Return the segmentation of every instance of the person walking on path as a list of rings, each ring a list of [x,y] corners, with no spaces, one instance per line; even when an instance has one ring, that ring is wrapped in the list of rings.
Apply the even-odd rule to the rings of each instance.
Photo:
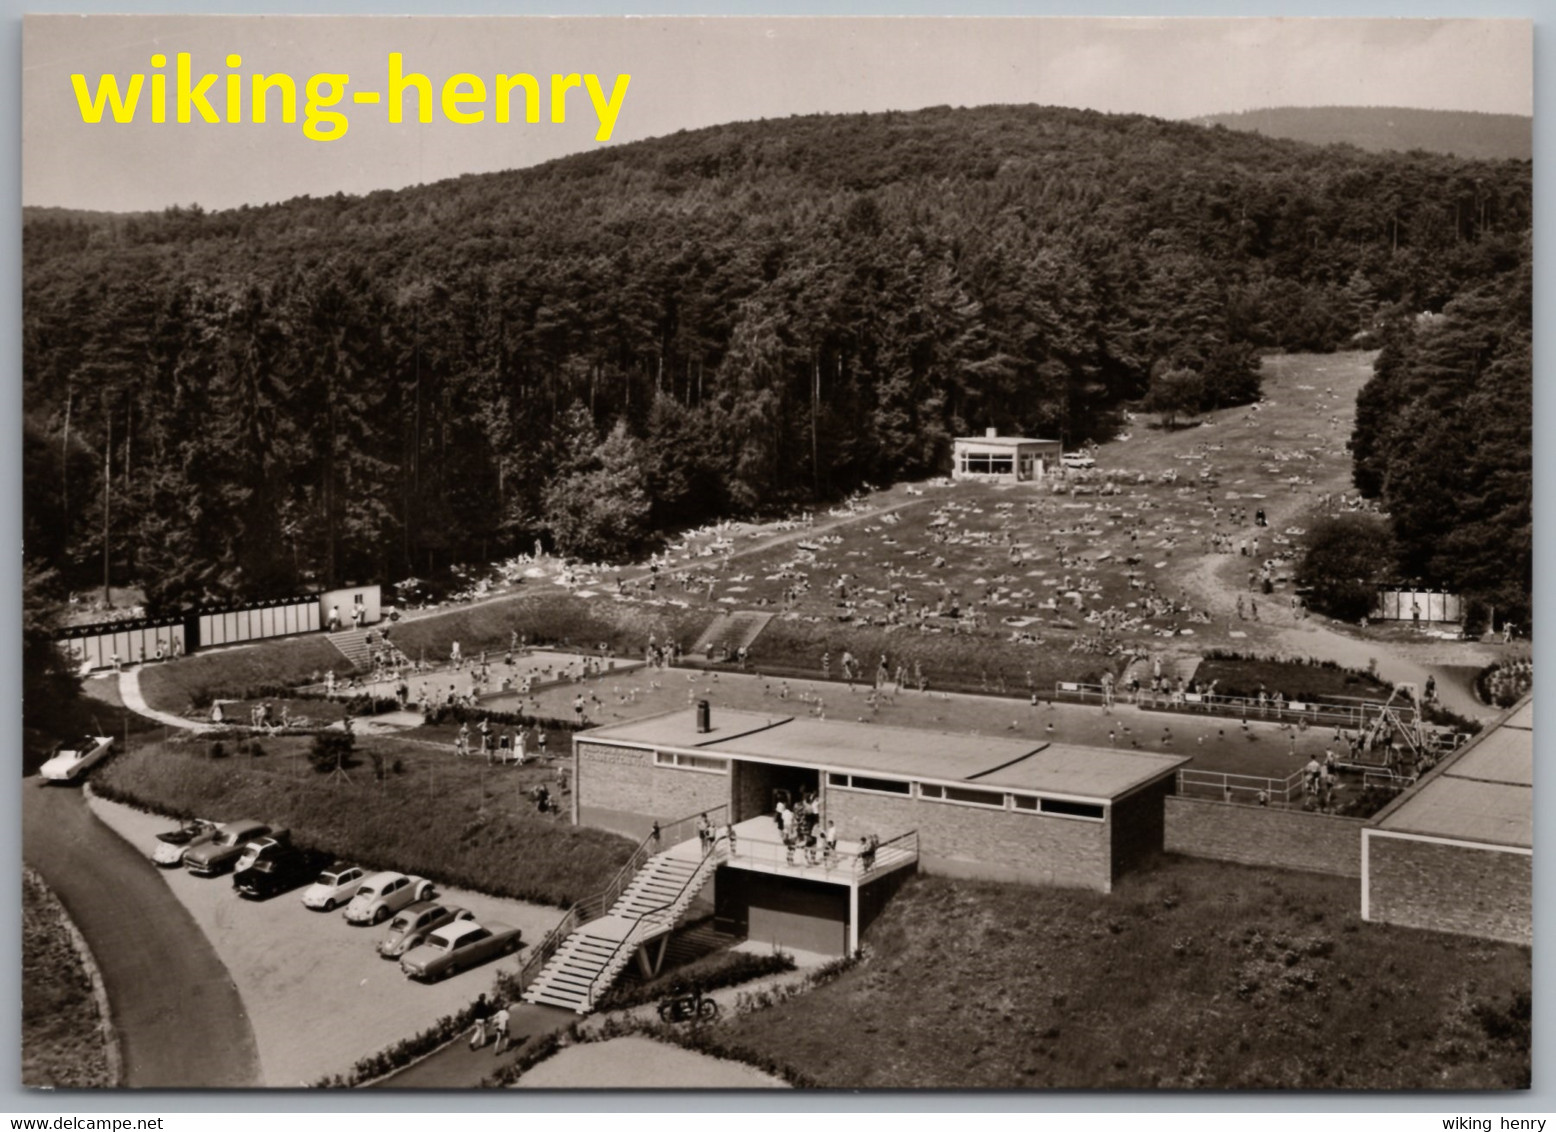
[[[499,1056],[508,1048],[510,1037],[510,1025],[511,1019],[507,1004],[502,1004],[494,1015],[492,1021],[494,1040],[494,1056]]]
[[[487,1026],[492,1013],[490,1005],[487,1001],[486,995],[483,993],[478,996],[477,1002],[472,1009],[472,1018],[473,1024],[469,1040],[470,1048],[473,1052],[485,1046],[488,1038]]]

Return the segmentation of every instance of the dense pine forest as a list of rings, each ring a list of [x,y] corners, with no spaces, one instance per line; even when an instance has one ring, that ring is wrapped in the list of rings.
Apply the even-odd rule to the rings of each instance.
[[[213,212],[183,207],[148,217],[30,212],[25,228],[26,553],[70,586],[102,585],[105,537],[113,582],[143,584],[154,610],[205,599],[267,596],[343,579],[392,581],[544,544],[585,558],[617,559],[684,525],[834,497],[860,485],[946,471],[951,437],[987,427],[1078,442],[1112,436],[1122,407],[1150,394],[1153,379],[1192,370],[1199,409],[1258,397],[1257,352],[1383,345],[1369,423],[1358,422],[1359,484],[1406,515],[1434,444],[1471,459],[1495,448],[1475,486],[1441,486],[1455,471],[1441,461],[1432,488],[1438,528],[1399,532],[1409,567],[1452,579],[1459,548],[1441,534],[1460,509],[1488,524],[1527,523],[1530,164],[1326,149],[1200,126],[1063,109],[994,107],[742,123],[599,150],[533,168],[406,189]]]

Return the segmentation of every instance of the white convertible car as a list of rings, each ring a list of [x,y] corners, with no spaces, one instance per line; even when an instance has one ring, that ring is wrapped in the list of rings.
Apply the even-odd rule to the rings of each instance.
[[[111,737],[89,735],[79,739],[72,744],[62,744],[51,758],[42,765],[39,772],[43,779],[56,782],[71,782],[76,780],[91,767],[104,759],[110,753],[113,741]]]

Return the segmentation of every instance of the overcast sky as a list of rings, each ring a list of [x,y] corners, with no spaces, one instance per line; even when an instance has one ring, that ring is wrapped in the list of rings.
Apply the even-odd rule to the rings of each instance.
[[[229,74],[225,56],[241,54],[240,74],[288,72],[301,86],[314,72],[347,72],[351,90],[385,90],[389,52],[402,52],[407,69],[428,75],[436,91],[455,72],[472,72],[491,84],[498,73],[595,73],[607,94],[621,72],[631,76],[610,141],[613,145],[717,123],[809,113],[911,109],[942,104],[1039,103],[1178,118],[1274,106],[1371,105],[1532,114],[1532,26],[1526,21],[834,18],[568,18],[29,16],[24,33],[23,200],[29,205],[130,210],[196,203],[211,209],[341,191],[358,193],[531,164],[598,145],[596,116],[584,89],[568,95],[566,124],[552,124],[548,97],[539,124],[446,122],[388,124],[385,105],[341,105],[351,121],[345,137],[331,143],[308,140],[299,124],[152,124],[144,104],[134,124],[83,124],[69,75],[82,72],[93,90],[101,74],[149,73],[152,53],[191,53],[194,73]],[[222,112],[220,80],[211,101]]]

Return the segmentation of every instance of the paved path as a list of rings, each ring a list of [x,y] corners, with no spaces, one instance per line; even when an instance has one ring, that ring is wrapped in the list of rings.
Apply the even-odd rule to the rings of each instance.
[[[1469,719],[1487,720],[1499,714],[1499,709],[1480,703],[1458,675],[1445,667],[1421,664],[1405,655],[1406,649],[1392,641],[1360,638],[1342,633],[1328,626],[1319,615],[1298,619],[1280,596],[1260,599],[1264,622],[1237,622],[1248,635],[1243,641],[1207,640],[1194,648],[1198,651],[1209,645],[1256,653],[1271,652],[1296,654],[1333,662],[1347,668],[1366,670],[1376,659],[1378,676],[1392,684],[1412,683],[1423,689],[1428,676],[1435,676],[1437,697],[1442,706]],[[1248,560],[1238,556],[1202,555],[1183,576],[1184,585],[1199,595],[1217,619],[1231,624],[1237,597],[1248,596],[1239,576]],[[1456,643],[1443,642],[1445,653],[1455,656],[1459,665],[1474,666],[1487,663],[1480,649],[1470,642]],[[1295,520],[1293,515],[1284,515],[1280,521]]]
[[[1501,713],[1499,709],[1480,703],[1467,688],[1443,669],[1419,664],[1396,652],[1391,643],[1353,638],[1338,632],[1311,618],[1283,629],[1277,637],[1286,647],[1351,668],[1366,669],[1372,659],[1377,659],[1377,675],[1393,684],[1412,683],[1421,690],[1429,676],[1436,676],[1435,693],[1440,704],[1449,710],[1471,719],[1489,719]],[[1466,653],[1465,664],[1474,664],[1474,657]]]
[[[748,1065],[711,1056],[646,1038],[633,1036],[571,1046],[526,1073],[515,1086],[522,1089],[775,1089],[788,1087],[785,1082]]]
[[[651,1022],[656,1020],[657,1004],[583,1018],[570,1010],[520,1003],[511,1007],[511,1033],[524,1040],[498,1058],[490,1047],[480,1051],[470,1051],[466,1035],[410,1067],[373,1085],[377,1088],[406,1089],[440,1089],[473,1088],[501,1066],[516,1059],[536,1039],[577,1022],[587,1029],[597,1029],[607,1018],[628,1018]],[[829,961],[832,957],[796,951],[797,970],[710,992],[728,1018],[732,1013],[741,994],[773,989],[781,984],[802,985],[808,971]],[[525,1087],[573,1087],[642,1088],[635,1066],[623,1066],[620,1080],[609,1080],[607,1070],[591,1059],[589,1072],[608,1076],[585,1086],[529,1085]],[[683,1061],[680,1079],[664,1080],[665,1087],[766,1087],[757,1082],[738,1084],[702,1083]],[[732,950],[766,951],[765,946],[746,943]],[[730,1064],[711,1059],[718,1067]]]
[[[516,1059],[534,1039],[567,1027],[579,1018],[575,1013],[557,1008],[520,1003],[510,1007],[510,1031],[517,1043],[502,1055],[495,1055],[493,1045],[477,1051],[469,1049],[467,1034],[400,1072],[376,1083],[371,1087],[391,1089],[462,1089],[479,1087],[484,1079],[502,1066]]]
[[[134,712],[168,726],[193,731],[204,731],[212,729],[207,725],[183,717],[151,708],[140,690],[140,667],[121,669],[118,678],[119,694],[125,706]]]
[[[125,1086],[136,1088],[238,1088],[259,1085],[258,1053],[245,1008],[225,968],[193,919],[171,894],[152,864],[90,814],[79,788],[45,786],[35,777],[23,781],[23,858],[45,878],[86,940],[100,969],[123,1054]]]

